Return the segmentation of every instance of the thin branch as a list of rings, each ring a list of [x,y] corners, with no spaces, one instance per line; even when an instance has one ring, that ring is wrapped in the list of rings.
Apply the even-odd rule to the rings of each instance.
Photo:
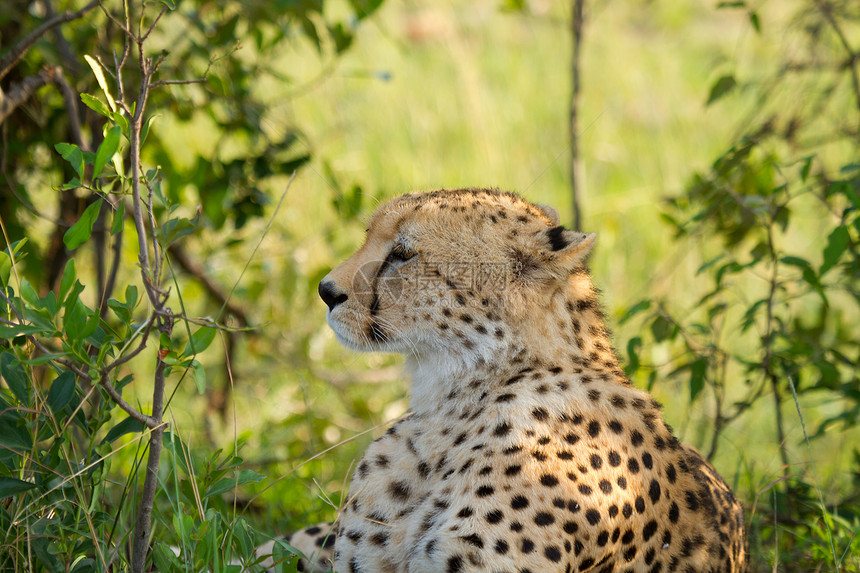
[[[770,383],[774,401],[776,429],[784,475],[788,475],[790,469],[789,464],[781,405],[781,396],[778,377],[773,369],[773,351],[774,335],[773,330],[775,297],[778,287],[778,274],[779,262],[774,244],[773,229],[775,223],[772,219],[767,225],[767,245],[772,266],[772,271],[769,282],[768,293],[766,301],[766,315],[765,330],[763,334],[764,355],[762,359],[762,366],[765,376]]]
[[[53,82],[61,92],[69,121],[69,126],[73,139],[82,151],[90,151],[90,147],[83,137],[82,132],[78,104],[80,97],[78,93],[73,89],[64,76],[63,71],[60,67],[55,67],[53,75]]]
[[[124,32],[127,37],[133,40],[136,40],[136,36],[131,32],[127,26],[123,25],[120,21],[116,19],[107,7],[103,4],[102,0],[97,0],[98,5],[100,6],[103,12],[117,27]]]
[[[204,83],[208,80],[205,76],[200,78],[185,80],[160,80],[152,83],[150,87],[155,88],[167,85],[184,85]]]
[[[49,19],[26,36],[21,40],[8,52],[0,59],[0,79],[3,79],[8,73],[24,56],[35,43],[46,33],[64,23],[75,20],[80,18],[101,2],[94,0],[76,12],[68,12],[61,14]]]
[[[851,73],[854,93],[858,110],[860,112],[860,72],[858,72],[858,62],[860,62],[860,53],[854,51],[843,31],[836,20],[832,12],[832,7],[822,0],[816,0],[816,3],[827,21],[836,34],[848,56],[847,62]]]
[[[125,89],[122,75],[122,71],[125,65],[130,49],[129,42],[124,45],[122,56],[119,58],[114,50],[115,75],[115,79],[118,91],[118,99],[124,105],[126,98]]]
[[[119,393],[108,380],[107,375],[103,375],[99,381],[100,385],[105,389],[110,396],[112,400],[132,418],[150,428],[154,430],[163,424],[153,416],[147,416],[137,410],[125,401]]]
[[[26,77],[13,85],[7,94],[0,90],[0,124],[2,124],[14,110],[28,100],[33,93],[50,82],[53,74],[53,69],[47,68],[42,70],[37,74]]]
[[[152,429],[149,444],[149,451],[143,488],[134,533],[132,560],[132,570],[137,573],[143,573],[148,549],[151,527],[151,515],[158,482],[158,469],[163,440],[162,440],[166,425],[160,422],[163,415],[163,405],[166,364],[160,357],[157,361],[154,377],[153,402],[151,419],[159,422],[158,426]]]
[[[108,306],[107,303],[113,293],[115,286],[121,260],[124,229],[121,223],[119,230],[113,240],[111,251],[112,258],[110,267],[104,289],[101,295],[101,300],[99,310],[99,314],[103,319],[106,315]],[[106,199],[109,203],[112,203],[109,195]],[[114,216],[117,216],[115,212]]]
[[[81,65],[80,60],[72,46],[62,33],[62,28],[58,27],[53,30],[56,47],[59,54],[62,59],[64,68],[71,72],[71,76],[76,76],[80,73]],[[53,4],[51,0],[43,0],[42,4],[44,7],[46,18],[51,19],[57,16]]]
[[[152,315],[147,322],[138,329],[138,331],[143,331],[143,335],[140,344],[132,351],[123,355],[109,364],[103,367],[102,372],[106,374],[124,364],[128,362],[140,353],[146,346],[151,329],[155,318]],[[137,332],[133,338],[136,337]]]
[[[158,14],[145,33],[141,34],[140,41],[145,42],[154,30],[162,16],[165,14],[168,9],[168,5],[164,4]]]
[[[581,84],[580,77],[581,45],[583,33],[584,13],[584,0],[573,0],[572,7],[571,34],[572,32],[571,91],[569,118],[570,142],[570,164],[571,198],[573,213],[573,229],[579,231],[582,227],[582,218],[580,201],[581,187],[581,159],[579,155],[579,134],[578,125],[579,101]]]
[[[133,217],[138,235],[139,261],[145,287],[151,301],[155,303],[157,298],[153,290],[153,282],[154,276],[149,276],[150,269],[149,250],[140,193],[140,133],[142,125],[141,120],[148,93],[148,83],[149,77],[146,58],[142,58],[140,65],[142,76],[137,106],[134,114],[130,120],[130,162],[132,189]]]

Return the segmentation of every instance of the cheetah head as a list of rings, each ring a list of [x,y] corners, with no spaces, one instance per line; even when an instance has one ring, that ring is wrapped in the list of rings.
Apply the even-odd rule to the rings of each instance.
[[[405,353],[414,369],[448,373],[491,363],[523,344],[527,325],[539,322],[553,292],[570,287],[568,278],[582,270],[596,235],[570,231],[558,226],[558,214],[552,207],[534,205],[513,194],[490,190],[463,189],[408,194],[394,199],[381,206],[370,218],[365,243],[354,255],[331,271],[319,284],[319,294],[328,307],[326,319],[341,343],[355,350]]]

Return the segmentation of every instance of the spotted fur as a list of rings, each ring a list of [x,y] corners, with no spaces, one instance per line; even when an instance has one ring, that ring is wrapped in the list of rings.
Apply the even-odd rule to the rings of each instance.
[[[562,229],[554,209],[531,204],[512,193],[475,189],[404,195],[381,206],[371,219],[365,245],[321,282],[320,293],[329,308],[327,319],[341,343],[358,350],[404,352],[412,378],[411,413],[370,446],[355,470],[347,500],[338,518],[333,567],[340,573],[423,572],[741,572],[747,569],[747,545],[742,508],[724,481],[696,450],[679,442],[663,419],[659,404],[627,380],[613,351],[585,261],[596,237]]]

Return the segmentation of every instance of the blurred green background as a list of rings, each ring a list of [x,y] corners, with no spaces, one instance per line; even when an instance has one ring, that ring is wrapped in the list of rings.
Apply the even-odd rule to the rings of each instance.
[[[205,83],[163,87],[150,103],[153,124],[141,154],[145,167],[162,169],[161,189],[169,205],[156,214],[202,215],[199,226],[179,244],[197,265],[192,273],[174,257],[171,306],[193,316],[216,317],[222,304],[193,275],[207,276],[245,315],[249,329],[218,337],[199,359],[206,371],[205,392],[179,372],[168,378],[168,420],[203,468],[215,450],[241,444],[242,465],[267,477],[236,491],[237,509],[261,530],[285,533],[309,523],[333,519],[352,468],[366,445],[407,408],[408,381],[402,377],[399,357],[359,354],[339,346],[325,323],[325,307],[316,294],[318,280],[361,244],[366,218],[380,202],[405,191],[473,186],[517,191],[531,201],[555,205],[568,225],[573,218],[569,177],[570,4],[552,0],[519,3],[386,0],[382,3],[338,2],[181,3],[163,18],[150,40],[151,53],[167,49],[164,77],[195,78],[209,72]],[[713,454],[714,464],[749,508],[754,570],[805,570],[817,562],[832,571],[830,540],[837,540],[842,570],[860,570],[857,428],[856,422],[858,313],[856,264],[838,277],[847,288],[824,305],[787,291],[778,313],[789,320],[832,310],[825,322],[849,363],[835,364],[837,383],[799,396],[808,434],[832,417],[846,414],[819,432],[809,453],[794,401],[782,377],[784,466],[771,399],[758,400],[714,435],[716,393],[705,391],[673,361],[690,349],[638,315],[625,319],[643,298],[668,315],[694,317],[707,313],[700,300],[713,284],[702,263],[753,249],[755,242],[732,242],[714,231],[679,233],[679,207],[666,199],[680,197],[753,127],[791,107],[795,116],[828,120],[810,129],[802,145],[788,137],[769,147],[786,171],[815,147],[817,171],[833,173],[857,160],[858,142],[824,140],[832,131],[856,132],[860,113],[851,98],[849,66],[831,72],[821,60],[806,60],[807,17],[817,2],[774,0],[761,4],[619,0],[587,3],[581,67],[580,147],[583,170],[583,229],[599,235],[591,266],[621,358],[629,364],[636,350],[632,378],[665,405],[665,416],[682,440]],[[65,212],[56,190],[70,175],[52,144],[67,140],[60,95],[41,91],[40,101],[19,109],[4,125],[6,182],[0,209],[12,240],[30,237],[21,270],[45,293],[57,284],[47,274],[56,219],[79,217],[86,195],[81,188]],[[791,228],[780,235],[781,249],[818,263],[839,213],[827,219],[812,191],[792,199]],[[108,52],[118,39],[99,10],[69,25],[67,35],[82,53]],[[4,49],[43,15],[37,3],[7,1],[0,24]],[[123,395],[147,412],[153,357],[145,351],[126,368],[136,377]],[[754,269],[722,286],[734,302],[750,305],[767,287],[768,278]],[[747,400],[752,374],[734,362],[723,369],[722,405]],[[740,352],[761,343],[761,332],[731,327],[742,313],[726,313],[719,347]],[[127,221],[118,291],[137,280],[135,228]],[[20,66],[33,74],[63,54],[47,35]],[[846,79],[830,84],[814,75],[779,83],[788,62],[804,63]],[[849,42],[860,51],[860,15],[850,2],[837,4]],[[110,471],[126,476],[141,455],[132,447],[115,454]],[[93,242],[74,252],[79,276],[95,273]],[[171,510],[166,501],[154,535],[171,539]],[[87,67],[76,75],[79,91],[100,93]],[[819,493],[831,510],[827,532],[816,504]],[[828,108],[812,105],[827,88],[838,94]],[[762,170],[778,181],[780,168],[762,159]],[[713,90],[725,76],[734,82],[724,94]],[[817,38],[835,51],[839,42],[822,32]],[[95,302],[98,290],[89,285],[83,296]],[[297,175],[276,210],[294,167]],[[849,243],[855,245],[859,229],[850,228]],[[803,373],[807,387],[820,377]],[[242,327],[234,315],[225,323]]]

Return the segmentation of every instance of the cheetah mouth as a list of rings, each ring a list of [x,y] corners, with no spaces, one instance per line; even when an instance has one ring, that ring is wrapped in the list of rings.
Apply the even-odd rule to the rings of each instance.
[[[380,352],[409,353],[408,343],[403,340],[396,329],[386,327],[384,321],[374,320],[372,316],[369,320],[362,320],[360,324],[355,324],[360,321],[347,322],[339,318],[329,310],[326,317],[328,324],[333,331],[338,342],[349,349],[362,352]]]
[[[327,314],[327,322],[339,343],[352,350],[364,352],[369,352],[381,350],[382,345],[378,343],[374,343],[373,339],[366,333],[348,325],[335,317],[330,310]]]

